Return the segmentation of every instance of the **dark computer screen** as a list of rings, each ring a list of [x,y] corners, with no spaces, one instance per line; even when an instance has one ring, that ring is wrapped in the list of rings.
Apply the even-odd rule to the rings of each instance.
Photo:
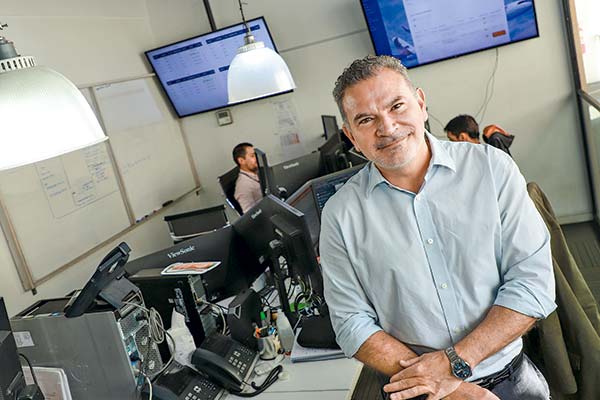
[[[335,116],[327,115],[322,115],[321,117],[323,125],[324,133],[325,138],[327,139],[331,137],[331,136],[338,135],[339,133],[339,128],[337,122],[337,120]]]
[[[314,152],[273,166],[271,167],[274,181],[279,193],[274,193],[277,197],[284,198],[293,193],[309,180],[317,177],[321,175],[321,156],[319,152]]]

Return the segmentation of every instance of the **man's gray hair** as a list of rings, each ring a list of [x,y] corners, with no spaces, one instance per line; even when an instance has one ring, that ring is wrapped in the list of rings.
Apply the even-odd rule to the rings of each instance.
[[[413,92],[415,92],[414,86],[408,76],[407,68],[396,58],[389,56],[376,56],[370,55],[352,62],[337,79],[333,92],[333,96],[336,103],[342,116],[344,123],[348,124],[348,120],[343,108],[343,100],[346,89],[360,82],[368,79],[374,76],[383,69],[389,69],[398,72],[405,80]]]

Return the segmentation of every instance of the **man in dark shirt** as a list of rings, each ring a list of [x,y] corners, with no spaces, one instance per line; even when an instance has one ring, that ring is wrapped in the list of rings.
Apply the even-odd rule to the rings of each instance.
[[[469,115],[459,115],[448,122],[444,129],[450,141],[460,141],[480,144],[480,136],[479,127],[475,119]],[[483,138],[484,142],[503,151],[512,156],[509,149],[515,137],[496,125],[489,125],[484,128]]]

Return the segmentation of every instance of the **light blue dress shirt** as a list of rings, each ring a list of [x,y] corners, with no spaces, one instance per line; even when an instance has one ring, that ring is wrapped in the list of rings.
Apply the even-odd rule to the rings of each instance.
[[[536,318],[544,318],[555,309],[554,279],[550,248],[550,236],[526,190],[526,183],[517,166],[508,155],[490,146],[440,141],[427,133],[432,155],[423,186],[417,194],[399,188],[389,183],[372,163],[367,164],[328,201],[323,212],[320,240],[320,253],[324,276],[325,294],[338,342],[348,357],[353,356],[371,335],[382,329],[419,353],[443,349],[458,342],[472,331],[484,318],[492,305],[499,305]],[[474,368],[472,380],[497,372],[510,362],[523,347],[519,338]]]

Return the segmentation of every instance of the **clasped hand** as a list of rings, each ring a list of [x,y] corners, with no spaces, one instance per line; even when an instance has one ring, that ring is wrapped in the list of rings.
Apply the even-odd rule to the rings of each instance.
[[[384,391],[392,393],[390,397],[393,400],[410,399],[420,395],[427,395],[427,400],[438,400],[443,398],[453,392],[461,385],[462,381],[452,375],[448,358],[443,351],[435,351],[437,352],[426,353],[418,357],[412,359],[400,361],[400,365],[404,369],[391,377],[390,383],[384,386]]]

